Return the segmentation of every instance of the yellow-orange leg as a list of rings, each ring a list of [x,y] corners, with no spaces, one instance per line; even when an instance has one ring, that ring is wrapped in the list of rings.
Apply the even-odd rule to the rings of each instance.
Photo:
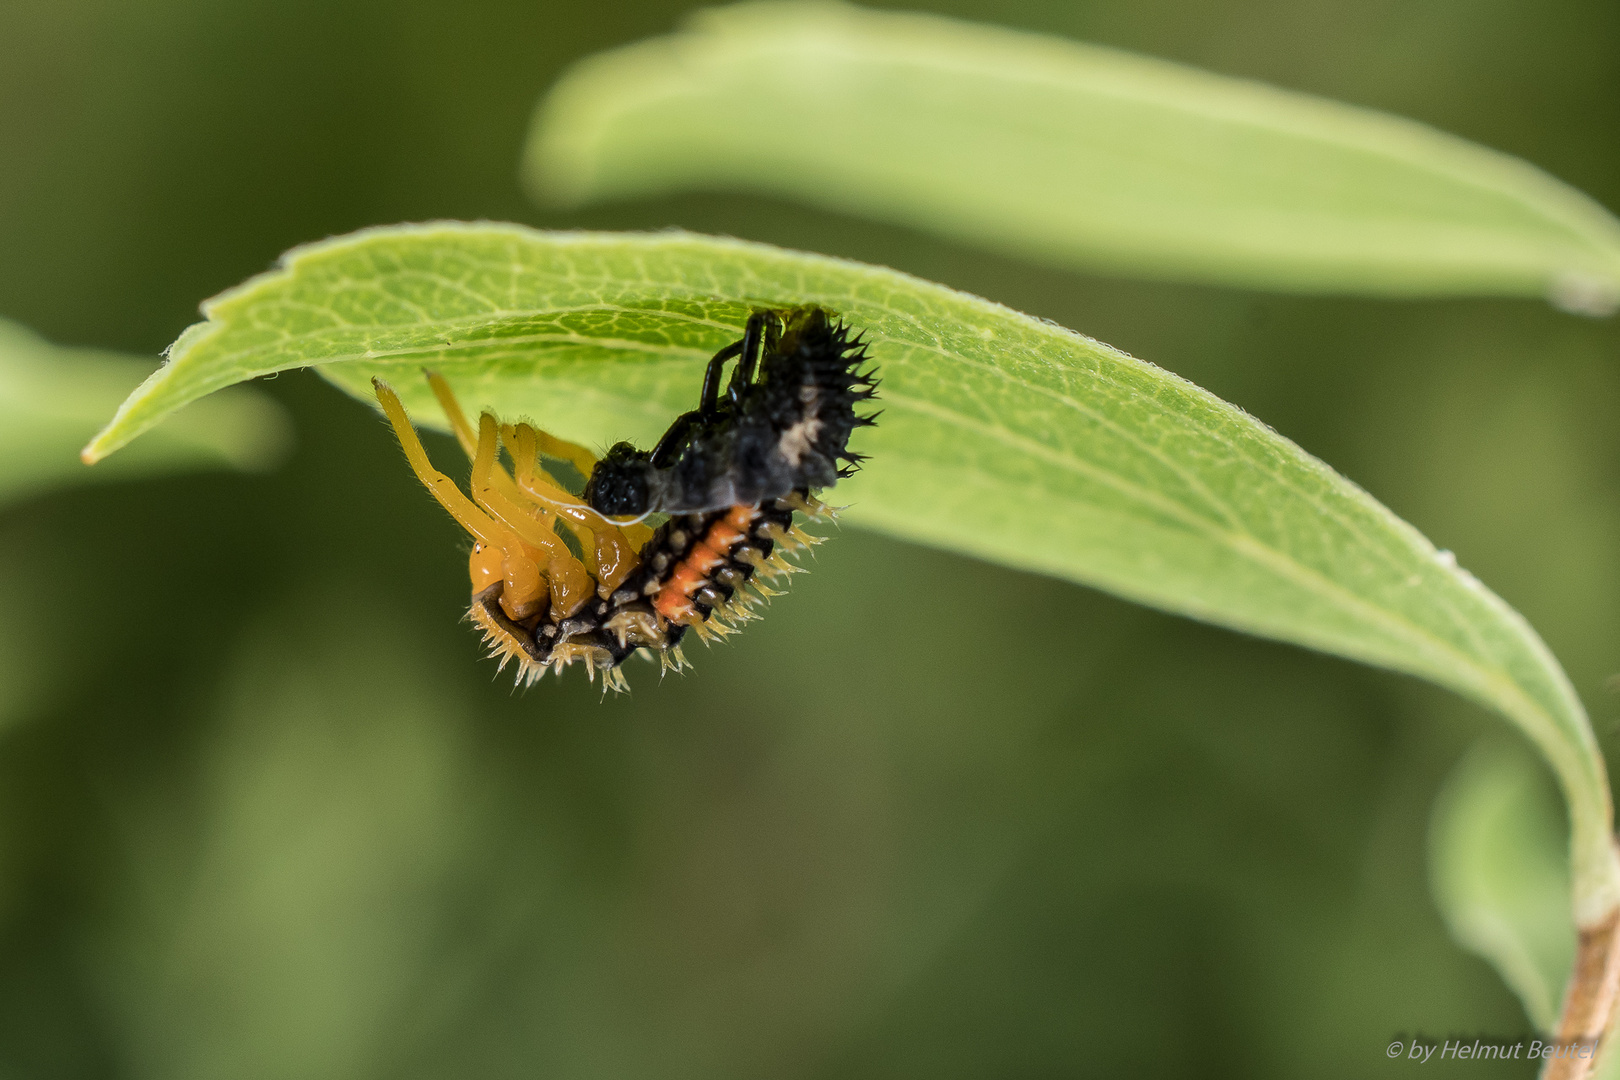
[[[460,446],[470,462],[476,460],[478,437],[448,384],[441,375],[430,371],[425,373],[430,386],[445,415]],[[510,500],[521,503],[522,497],[510,476],[496,463],[491,471],[491,482]]]
[[[501,500],[502,513],[491,511],[496,518],[505,518],[531,547],[530,555],[546,566],[546,573],[554,585],[561,580],[565,588],[555,589],[554,604],[564,618],[581,608],[580,575],[593,572],[595,567],[585,570],[565,547],[559,547],[549,519],[539,517],[543,531],[528,528],[528,522],[533,516],[522,493],[491,450],[486,470],[473,480],[473,496],[482,505],[484,487],[492,487]],[[480,441],[449,384],[439,372],[427,371],[428,382],[458,442],[477,470]],[[596,545],[589,533],[581,540],[587,549]],[[479,573],[472,572],[476,582]]]
[[[551,515],[514,501],[498,490],[493,478],[499,468],[495,460],[497,445],[497,424],[494,417],[486,413],[481,416],[478,441],[472,470],[471,487],[476,500],[495,519],[517,534],[523,542],[544,555],[546,576],[549,580],[553,612],[559,619],[573,616],[589,599],[594,591],[594,582],[587,570],[571,553],[553,527]]]
[[[497,446],[494,417],[484,414],[477,436],[447,382],[435,372],[426,372],[427,379],[462,448],[473,461],[472,491],[474,499],[497,521],[518,537],[536,563],[544,565],[552,606],[561,619],[573,615],[589,599],[592,582],[590,573],[567,549],[553,529],[551,517],[530,507],[515,483],[496,459]],[[480,576],[476,552],[470,570],[476,584]],[[501,605],[513,615],[504,593]]]
[[[495,460],[489,473],[496,491],[514,505],[524,505],[524,497],[561,519],[585,551],[601,595],[608,596],[638,565],[636,554],[652,535],[652,530],[640,525],[622,526],[602,516],[568,492],[538,463],[540,454],[567,461],[588,477],[598,460],[584,448],[524,424],[500,426],[499,433],[513,461],[516,485]],[[426,372],[429,383],[469,460],[477,457],[479,441],[447,381],[436,372]]]
[[[623,527],[602,515],[562,488],[538,465],[539,441],[543,434],[527,424],[502,427],[502,435],[512,456],[517,486],[531,499],[566,521],[594,557],[594,568],[601,596],[609,596],[639,564],[638,552],[653,532],[643,526]],[[631,529],[646,535],[630,536]]]
[[[538,610],[550,591],[533,559],[524,550],[518,536],[478,508],[446,475],[434,468],[397,394],[381,379],[373,379],[374,390],[414,473],[452,517],[478,541],[469,567],[476,593],[489,584],[499,566],[499,575],[505,584],[501,604],[513,619],[527,618]]]

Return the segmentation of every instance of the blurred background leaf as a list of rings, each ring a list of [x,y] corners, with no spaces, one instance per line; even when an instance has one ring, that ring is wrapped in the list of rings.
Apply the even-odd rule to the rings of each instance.
[[[231,758],[245,650],[273,626],[331,639],[282,613],[330,596],[336,624],[400,650],[437,703],[408,742],[453,778],[473,770],[486,814],[424,865],[449,894],[424,971],[441,996],[396,1038],[394,1072],[415,1075],[981,1077],[991,1074],[1337,1077],[1416,1071],[1382,1056],[1396,1033],[1523,1032],[1524,1010],[1487,964],[1453,945],[1427,888],[1426,821],[1439,785],[1490,718],[1427,685],[1132,607],[1085,589],[846,530],[760,625],[702,657],[699,671],[607,702],[576,681],[511,696],[458,619],[467,599],[458,532],[422,494],[375,416],[308,374],[286,374],[263,387],[298,417],[299,447],[274,475],[203,473],[58,491],[0,511],[0,611],[26,604],[26,644],[61,667],[0,754],[0,1067],[18,1076],[107,1077],[136,1071],[129,1013],[114,1012],[112,959],[165,932],[126,889],[153,844],[191,852],[214,807],[276,804],[243,794],[186,801]],[[1620,711],[1603,687],[1620,654],[1620,328],[1513,301],[1372,302],[1128,281],[1036,267],[922,234],[757,196],[681,195],[539,214],[519,189],[514,161],[535,101],[569,63],[671,30],[685,5],[305,0],[23,0],[0,8],[0,308],[51,338],[153,357],[195,318],[195,301],[264,269],[293,244],[382,222],[457,217],[606,230],[680,226],[891,265],[1087,331],[1238,403],[1379,496],[1522,610],[1563,661],[1611,751]],[[1396,113],[1529,160],[1613,207],[1620,202],[1620,7],[1598,0],[1428,2],[948,0],[938,12],[1106,45]],[[364,957],[418,956],[419,943],[325,934],[354,955],[347,986],[368,987]],[[288,982],[313,994],[346,963],[303,954]],[[299,840],[288,810],[263,839],[267,862]],[[959,650],[964,597],[977,604],[973,664]],[[1532,1076],[1524,1061],[1478,1064],[1477,1076]],[[133,969],[172,1002],[172,973]],[[343,652],[357,687],[374,652]]]
[[[291,423],[281,405],[254,389],[236,388],[177,416],[175,423],[107,468],[88,469],[78,455],[84,440],[105,422],[105,410],[117,404],[155,368],[155,362],[103,351],[54,347],[18,324],[0,318],[0,509],[61,488],[214,469],[264,471],[283,461],[291,447]],[[73,647],[61,630],[52,629],[45,611],[61,602],[54,582],[39,580],[38,569],[0,560],[0,731],[26,717],[50,698],[50,683],[62,675],[61,652]]]
[[[916,227],[1059,265],[1294,291],[1543,296],[1570,310],[1607,315],[1620,303],[1620,223],[1602,206],[1527,164],[1403,119],[1095,46],[916,14],[886,13],[838,3],[770,1],[704,10],[688,19],[684,32],[592,57],[569,71],[539,108],[525,159],[531,185],[541,197],[563,205],[689,190],[756,191]]]
[[[1538,762],[1520,746],[1495,738],[1480,744],[1463,759],[1442,790],[1431,825],[1431,875],[1436,901],[1455,939],[1490,962],[1518,995],[1535,1029],[1546,1034],[1556,1031],[1561,1000],[1574,956],[1575,926],[1568,916],[1570,888],[1568,863],[1561,857],[1566,829],[1559,802]]]
[[[290,448],[291,424],[280,406],[255,390],[238,388],[182,413],[148,444],[107,468],[91,470],[79,459],[79,447],[105,423],[106,409],[117,406],[156,366],[151,362],[94,350],[53,347],[18,325],[0,319],[0,461],[0,504],[63,486],[180,471],[217,468],[265,471],[282,461]]]

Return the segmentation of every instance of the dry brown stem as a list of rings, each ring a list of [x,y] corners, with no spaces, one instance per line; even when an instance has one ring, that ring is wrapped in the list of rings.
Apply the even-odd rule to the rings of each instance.
[[[1541,1074],[1542,1080],[1585,1080],[1592,1075],[1598,1053],[1609,1049],[1603,1045],[1613,1023],[1617,1000],[1620,996],[1620,910],[1616,910],[1600,923],[1580,930],[1574,966],[1564,1001],[1557,1039],[1559,1046],[1594,1048],[1583,1058],[1578,1050],[1547,1060]]]

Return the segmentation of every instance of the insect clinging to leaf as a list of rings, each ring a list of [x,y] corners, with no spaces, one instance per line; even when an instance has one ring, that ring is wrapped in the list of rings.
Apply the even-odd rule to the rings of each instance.
[[[832,485],[857,467],[862,457],[847,449],[852,432],[876,420],[855,410],[876,394],[864,341],[819,306],[754,311],[740,340],[724,347],[707,363],[698,408],[679,416],[650,452],[619,442],[602,458],[526,423],[504,424],[487,411],[473,428],[443,377],[429,372],[428,380],[472,466],[468,495],[431,463],[396,392],[380,379],[373,380],[377,398],[418,478],[475,541],[468,563],[473,595],[468,617],[482,630],[493,655],[515,664],[523,685],[578,661],[613,689],[627,688],[619,665],[639,649],[657,656],[664,668],[687,666],[679,645],[689,628],[703,638],[728,635],[774,592],[766,582],[800,570],[782,557],[821,541],[795,525],[795,513],[815,520],[833,514],[812,492]],[[545,468],[545,458],[566,462],[587,478],[582,496],[574,496]],[[723,394],[720,388],[724,365],[735,358],[738,364]],[[650,515],[669,515],[655,529],[644,523]]]

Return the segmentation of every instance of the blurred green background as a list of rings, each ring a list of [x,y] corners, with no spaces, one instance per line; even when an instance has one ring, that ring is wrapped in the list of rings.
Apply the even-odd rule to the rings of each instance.
[[[633,694],[605,701],[578,676],[514,695],[459,619],[467,593],[459,532],[414,482],[379,419],[306,372],[264,384],[296,417],[299,450],[279,474],[209,475],[82,488],[0,508],[0,1077],[799,1077],[1344,1076],[1412,1072],[1383,1055],[1392,1038],[1527,1032],[1522,1011],[1489,968],[1449,943],[1427,892],[1423,839],[1434,792],[1465,747],[1500,721],[1418,683],[1152,613],[1083,590],[846,530],[761,622],[675,679],[632,667]],[[1310,300],[1044,271],[907,232],[758,199],[697,196],[556,215],[523,200],[517,158],[533,102],[571,59],[671,28],[680,3],[6,0],[0,7],[0,311],[58,342],[154,355],[194,319],[197,301],[267,267],[285,247],[370,224],[448,217],[615,229],[682,225],[892,265],[1056,320],[1183,374],[1260,417],[1370,490],[1527,614],[1568,668],[1611,752],[1620,709],[1605,682],[1620,666],[1620,325],[1565,317],[1535,303]],[[1222,0],[960,3],[929,10],[1106,43],[1410,115],[1527,159],[1620,209],[1620,7],[1604,0]],[[1531,1076],[1522,1062],[1464,1067],[1481,1076]]]

